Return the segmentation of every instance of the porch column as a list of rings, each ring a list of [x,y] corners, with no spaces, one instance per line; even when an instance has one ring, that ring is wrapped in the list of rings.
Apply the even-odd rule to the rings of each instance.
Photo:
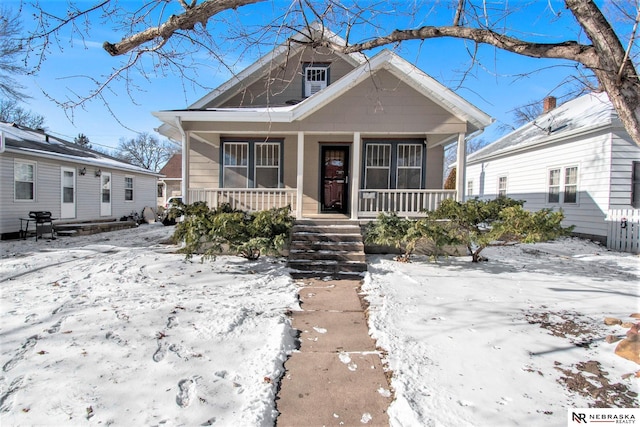
[[[457,158],[456,181],[456,187],[457,193],[456,200],[460,202],[464,202],[465,196],[466,170],[466,133],[458,133]]]
[[[302,215],[303,187],[304,182],[303,178],[304,158],[304,132],[298,132],[297,151],[297,172],[296,191],[297,189],[296,198],[296,210],[295,215],[296,219],[302,219]]]
[[[184,131],[180,117],[176,117],[176,125],[182,137],[182,142],[181,146],[182,150],[182,176],[181,191],[182,199],[184,204],[188,204],[190,203],[188,191],[189,187],[189,155],[190,149],[189,138],[186,132]]]
[[[358,212],[360,179],[361,157],[361,136],[360,132],[355,132],[353,136],[352,165],[353,164],[352,170],[353,172],[351,179],[351,219],[354,220],[358,219]]]

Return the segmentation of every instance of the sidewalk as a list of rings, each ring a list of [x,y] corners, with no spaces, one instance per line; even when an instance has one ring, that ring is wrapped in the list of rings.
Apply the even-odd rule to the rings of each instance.
[[[389,422],[386,411],[392,399],[390,390],[375,343],[369,336],[366,318],[357,291],[361,283],[356,280],[342,280],[324,281],[313,279],[300,280],[299,294],[302,311],[292,313],[292,326],[299,331],[300,350],[292,354],[285,363],[285,373],[281,381],[281,387],[275,404],[280,414],[277,420],[278,427],[297,426],[388,426]]]

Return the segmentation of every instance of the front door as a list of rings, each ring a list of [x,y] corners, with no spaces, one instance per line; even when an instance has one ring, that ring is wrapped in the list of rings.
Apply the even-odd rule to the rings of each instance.
[[[100,212],[101,216],[111,216],[111,173],[106,172],[102,172],[100,179],[101,179],[101,207]]]
[[[61,170],[61,219],[70,218],[76,218],[76,172],[75,168],[69,168],[63,167]]]
[[[348,213],[349,204],[348,193],[349,175],[349,147],[345,146],[323,146],[321,150],[321,178],[322,182],[321,199],[321,212],[327,212]]]

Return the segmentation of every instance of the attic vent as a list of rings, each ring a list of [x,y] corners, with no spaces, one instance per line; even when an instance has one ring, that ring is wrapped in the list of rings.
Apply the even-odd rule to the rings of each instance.
[[[305,71],[305,96],[307,97],[312,95],[318,92],[326,87],[328,82],[328,67],[307,67]]]

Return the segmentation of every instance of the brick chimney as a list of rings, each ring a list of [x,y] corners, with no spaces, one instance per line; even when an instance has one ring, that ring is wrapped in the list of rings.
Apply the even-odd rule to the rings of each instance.
[[[548,112],[556,108],[556,104],[557,100],[556,97],[552,96],[548,96],[543,99],[543,114]]]

